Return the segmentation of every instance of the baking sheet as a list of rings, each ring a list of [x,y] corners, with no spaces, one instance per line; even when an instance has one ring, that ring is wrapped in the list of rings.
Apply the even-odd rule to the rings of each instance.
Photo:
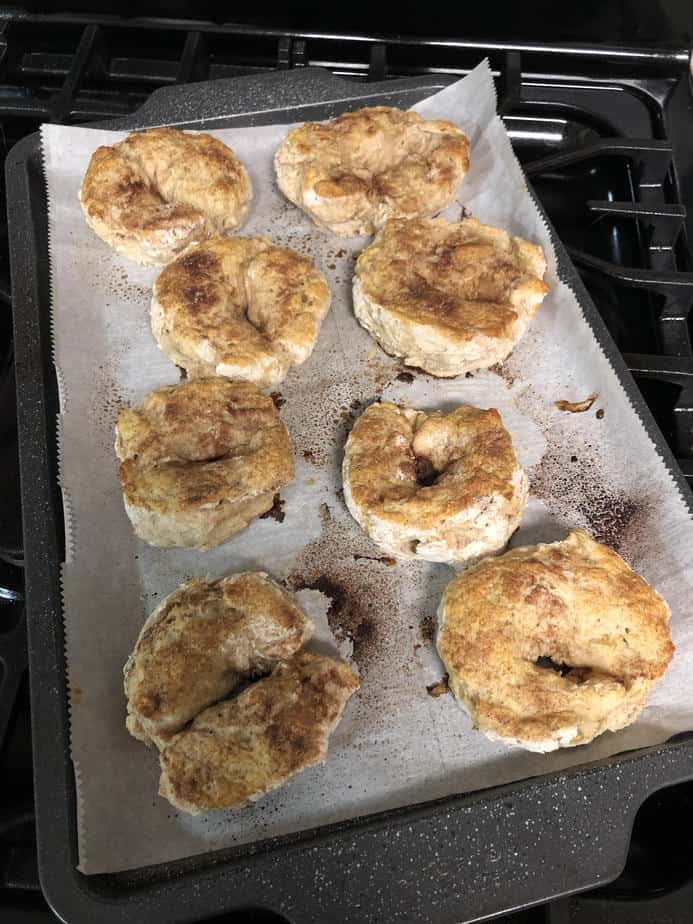
[[[282,491],[280,516],[261,519],[221,548],[207,552],[153,549],[135,537],[122,507],[112,429],[120,409],[139,400],[152,388],[177,381],[178,370],[158,351],[149,329],[149,293],[158,269],[139,267],[116,254],[87,228],[76,196],[93,149],[119,140],[124,133],[44,125],[42,136],[48,195],[54,350],[60,390],[59,444],[61,485],[65,502],[67,560],[63,568],[64,612],[71,701],[71,738],[78,793],[79,867],[85,873],[110,872],[165,861],[556,770],[662,740],[693,727],[693,710],[688,693],[693,657],[691,605],[693,528],[687,506],[595,339],[571,290],[559,281],[547,227],[531,199],[501,120],[495,114],[495,94],[488,64],[484,61],[469,76],[416,106],[424,116],[454,119],[471,137],[471,168],[448,215],[457,217],[463,204],[469,214],[542,244],[547,255],[550,292],[525,338],[502,366],[458,380],[439,380],[405,369],[382,352],[352,316],[350,289],[354,258],[367,241],[341,239],[324,232],[281,197],[273,182],[272,155],[288,129],[278,126],[212,131],[235,150],[249,169],[256,193],[242,234],[263,233],[314,258],[329,280],[334,300],[312,357],[274,390],[296,452],[296,479]],[[677,652],[672,665],[636,725],[586,746],[541,756],[486,740],[449,695],[433,698],[426,691],[443,673],[433,645],[434,615],[442,590],[454,573],[446,565],[389,562],[351,519],[342,501],[339,471],[345,436],[359,411],[376,396],[427,409],[466,403],[499,408],[531,479],[532,497],[513,545],[562,537],[569,526],[583,526],[615,548],[669,600]],[[311,769],[252,807],[191,818],[157,797],[158,758],[125,732],[122,668],[145,618],[163,596],[193,574],[221,575],[249,568],[266,570],[292,587],[320,627],[316,647],[338,649],[357,664],[363,684],[332,739],[326,766]],[[556,399],[580,400],[595,391],[600,396],[591,411],[575,415],[556,410]]]

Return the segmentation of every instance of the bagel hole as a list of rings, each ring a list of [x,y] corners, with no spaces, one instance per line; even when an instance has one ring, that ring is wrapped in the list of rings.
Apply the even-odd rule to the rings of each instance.
[[[535,663],[539,668],[552,670],[558,673],[563,677],[567,675],[572,670],[571,666],[564,663],[559,663],[555,661],[549,656],[540,656]]]
[[[416,482],[421,487],[429,487],[436,483],[439,474],[429,459],[423,456],[417,456],[415,460]]]

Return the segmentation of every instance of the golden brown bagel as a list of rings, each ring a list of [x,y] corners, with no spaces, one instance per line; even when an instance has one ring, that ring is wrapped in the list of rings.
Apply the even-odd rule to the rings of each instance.
[[[563,542],[519,548],[495,558],[485,560],[459,575],[448,585],[440,605],[437,648],[449,674],[449,686],[483,733],[537,752],[587,743],[605,731],[621,729],[634,721],[656,681],[664,674],[674,651],[669,628],[669,609],[665,601],[614,552],[576,529]]]
[[[512,441],[497,411],[462,406],[450,413],[426,413],[384,402],[371,404],[357,421],[347,440],[343,465],[344,498],[349,511],[382,550],[398,558],[416,558],[462,564],[503,548],[519,523],[527,499],[528,479],[515,457]]]
[[[325,762],[329,738],[340,719],[348,699],[359,687],[358,679],[350,667],[339,659],[303,651],[277,666],[270,676],[254,683],[235,698],[212,706],[201,712],[188,728],[174,736],[160,755],[161,773],[159,793],[174,805],[193,814],[212,809],[236,807],[257,799],[286,782],[304,769]]]
[[[547,265],[540,247],[472,219],[449,223],[445,218],[390,221],[358,258],[353,286],[355,316],[387,353],[403,358],[406,364],[423,368],[434,376],[449,377],[491,366],[505,358],[521,338],[549,288],[542,280]]]
[[[291,657],[312,634],[312,624],[289,594],[262,572],[244,572],[218,580],[195,578],[181,585],[165,598],[145,622],[133,651],[124,667],[124,681],[128,712],[127,727],[134,737],[161,747],[203,709],[226,695],[251,676],[269,671],[280,661]]]
[[[193,248],[164,268],[155,283],[151,311],[153,333],[162,351],[191,376],[218,375],[251,381],[262,387],[281,383],[291,366],[303,363],[312,352],[323,319],[329,308],[331,295],[326,280],[310,260],[289,249],[277,246],[265,238],[213,238]]]
[[[222,543],[272,506],[275,491],[293,479],[294,469],[290,438],[271,398],[261,394],[253,384],[222,379],[206,379],[160,388],[150,393],[138,407],[121,412],[116,427],[116,453],[121,461],[120,474],[126,510],[139,537],[154,545],[205,548]]]
[[[433,215],[450,204],[469,164],[467,138],[457,126],[448,121],[423,119],[418,113],[389,107],[373,107],[345,113],[325,124],[307,123],[290,131],[275,155],[275,168],[279,187],[289,200],[309,214],[315,222],[342,236],[371,234],[390,217],[418,217]]]
[[[93,154],[83,180],[79,196],[86,220],[98,236],[129,258],[143,264],[164,264],[191,244],[237,228],[245,217],[252,194],[251,181],[244,167],[230,148],[208,134],[182,131],[172,128],[156,128],[130,134],[126,139],[111,146],[100,146]]]

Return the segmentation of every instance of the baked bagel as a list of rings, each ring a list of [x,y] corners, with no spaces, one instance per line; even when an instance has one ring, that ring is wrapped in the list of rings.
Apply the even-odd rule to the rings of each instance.
[[[356,317],[386,352],[439,377],[449,377],[488,367],[504,359],[521,338],[549,288],[541,281],[547,266],[541,248],[494,227],[481,224],[473,218],[451,223],[444,218],[389,221],[373,243],[359,255],[353,286],[353,300]]]
[[[205,548],[220,544],[270,508],[276,491],[293,479],[294,469],[290,438],[271,398],[261,394],[253,384],[222,379],[208,379],[159,388],[150,393],[137,408],[122,411],[116,425],[116,454],[121,461],[120,474],[126,511],[138,536],[153,545]]]
[[[419,217],[433,215],[451,203],[469,165],[467,137],[452,122],[424,119],[415,112],[388,107],[373,107],[345,113],[325,124],[307,123],[290,131],[275,155],[275,167],[279,188],[290,201],[309,214],[316,223],[342,236],[372,234],[391,217]]]
[[[669,628],[669,609],[665,601],[614,552],[576,529],[564,541],[515,549],[497,558],[484,560],[449,583],[440,605],[437,648],[449,674],[449,685],[481,731],[490,737],[540,752],[589,742],[604,731],[621,729],[634,721],[656,681],[664,674],[674,651]]]
[[[197,716],[189,727],[175,735],[160,754],[161,772],[159,794],[176,806],[193,814],[217,808],[233,808],[255,800],[286,782],[306,768],[325,762],[329,738],[339,721],[348,700],[359,687],[358,679],[348,664],[340,659],[303,651],[277,666],[270,676],[252,684],[237,697],[209,707]]]
[[[391,556],[463,564],[503,548],[519,523],[527,499],[528,479],[515,457],[512,441],[497,411],[462,406],[450,413],[426,413],[385,402],[371,404],[357,421],[348,438],[343,463],[344,498],[350,512],[367,533],[385,551]]]
[[[79,195],[86,221],[96,234],[122,254],[137,262],[147,264],[165,264],[192,243],[235,229],[244,220],[252,194],[251,181],[244,167],[230,148],[208,134],[182,131],[171,128],[157,128],[130,134],[126,139],[111,146],[100,146],[93,154],[82,183]]]
[[[313,626],[289,594],[262,572],[245,572],[219,580],[193,578],[168,595],[145,622],[133,651],[124,668],[124,681],[128,715],[127,728],[134,737],[161,747],[197,714],[212,703],[224,697],[251,676],[269,671],[280,661],[291,657],[311,635]]]
[[[262,387],[281,383],[291,366],[303,363],[313,350],[322,321],[329,308],[331,296],[326,280],[310,260],[291,250],[274,245],[266,238],[213,238],[191,249],[164,269],[155,282],[151,313],[153,332],[162,351],[191,376],[218,375],[251,381]]]

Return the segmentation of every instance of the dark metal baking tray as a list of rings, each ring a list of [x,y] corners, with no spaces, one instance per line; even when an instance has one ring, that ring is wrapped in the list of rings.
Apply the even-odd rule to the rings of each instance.
[[[14,315],[18,412],[26,566],[26,591],[40,875],[45,895],[57,914],[68,922],[187,922],[234,910],[267,909],[295,922],[470,921],[611,881],[623,867],[635,812],[651,792],[693,777],[693,737],[683,735],[659,747],[632,752],[558,774],[352,820],[334,826],[120,874],[85,876],[78,872],[75,785],[70,755],[60,578],[64,531],[56,458],[57,386],[51,356],[50,307],[46,197],[39,135],[35,134],[16,144],[6,161]],[[134,116],[98,126],[125,130],[167,124],[199,129],[321,119],[366,104],[392,104],[406,107],[446,84],[437,77],[355,85],[315,68],[159,89]],[[561,276],[576,290],[586,316],[649,433],[690,503],[690,493],[630,374],[556,235]]]

